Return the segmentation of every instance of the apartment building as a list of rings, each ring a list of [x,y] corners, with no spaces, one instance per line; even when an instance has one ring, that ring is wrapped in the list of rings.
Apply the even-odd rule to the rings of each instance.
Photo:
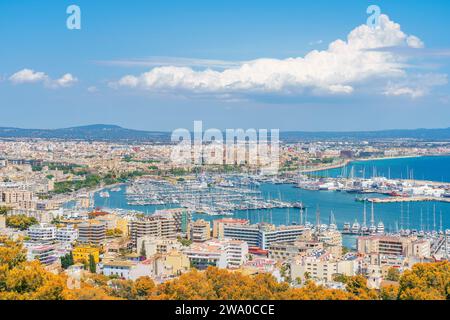
[[[269,253],[269,258],[282,262],[290,260],[301,255],[306,255],[318,250],[323,250],[324,246],[323,242],[311,240],[312,241],[297,241],[292,244],[286,243],[273,243],[268,247]]]
[[[78,242],[85,244],[91,244],[97,246],[103,243],[106,239],[106,226],[104,223],[94,220],[89,220],[89,221],[82,223],[78,225]]]
[[[48,243],[53,241],[56,240],[56,235],[57,229],[54,225],[42,223],[40,224],[29,227],[27,234],[31,241],[43,243]]]
[[[190,240],[194,242],[204,242],[210,239],[211,237],[211,227],[210,222],[201,219],[196,221],[188,224],[187,232],[187,236],[188,240]]]
[[[186,254],[190,261],[191,266],[201,270],[210,266],[214,266],[220,268],[238,268],[247,261],[248,250],[248,246],[245,241],[235,240],[219,240],[213,239],[202,243],[194,243],[183,251]]]
[[[58,258],[56,254],[56,249],[54,245],[42,245],[40,244],[38,245],[30,243],[25,243],[25,245],[24,245],[27,250],[27,260],[30,261],[36,260],[40,261],[43,265],[50,265],[54,263],[54,262],[58,260]]]
[[[415,256],[421,258],[425,258],[431,256],[431,245],[428,239],[419,239],[415,236],[404,237],[400,236],[395,236],[375,235],[373,236],[368,236],[358,237],[357,244],[358,252],[362,254],[377,254],[389,256],[399,256],[410,257]]]
[[[165,254],[172,250],[177,250],[181,249],[181,244],[178,240],[174,239],[161,238],[153,236],[145,236],[137,238],[137,250],[138,254],[144,247],[147,258],[151,257],[157,254]]]
[[[84,263],[89,262],[90,255],[91,256],[93,256],[94,262],[98,263],[100,259],[100,252],[99,248],[95,247],[87,246],[76,246],[72,251],[74,262],[79,262]]]
[[[77,241],[78,237],[78,229],[75,229],[73,226],[69,225],[64,227],[56,229],[56,240],[62,243],[66,243],[69,244],[74,242]]]
[[[334,275],[339,274],[349,276],[353,276],[357,275],[360,268],[361,260],[356,258],[345,260],[336,259],[332,254],[326,251],[320,251],[307,256],[300,256],[290,263],[292,280],[299,278],[303,281],[307,278],[311,278],[317,281],[329,282],[333,281]]]
[[[156,215],[149,216],[129,222],[129,232],[133,246],[136,247],[138,238],[146,236],[150,236],[168,238],[176,238],[176,224],[174,218],[172,217]]]
[[[0,191],[0,201],[7,205],[20,203],[18,202],[22,201],[29,202],[33,199],[33,193],[29,191],[25,190],[15,189],[6,189]]]
[[[192,215],[189,211],[184,208],[175,208],[173,209],[157,210],[154,215],[154,216],[158,216],[172,218],[174,219],[175,223],[176,232],[181,232],[183,233],[187,232],[187,228],[192,219]]]
[[[271,244],[276,243],[293,243],[305,232],[309,230],[303,226],[281,226],[277,227],[273,225],[261,223],[262,224],[249,225],[223,224],[223,237],[247,242],[250,247],[257,247],[265,250],[268,249]]]
[[[225,224],[227,225],[248,226],[249,224],[249,220],[243,219],[228,218],[224,218],[222,219],[218,219],[213,221],[213,229],[212,234],[213,238],[222,239],[224,238],[224,233],[223,228]]]

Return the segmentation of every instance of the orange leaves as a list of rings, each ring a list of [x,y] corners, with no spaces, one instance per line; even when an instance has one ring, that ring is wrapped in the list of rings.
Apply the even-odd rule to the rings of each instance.
[[[450,262],[446,262],[417,264],[413,266],[412,270],[407,270],[400,278],[399,298],[403,300],[444,300],[450,298]]]

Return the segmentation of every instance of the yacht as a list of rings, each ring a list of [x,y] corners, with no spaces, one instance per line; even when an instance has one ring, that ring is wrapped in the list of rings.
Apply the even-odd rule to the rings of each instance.
[[[379,234],[384,234],[385,232],[385,227],[382,221],[380,221],[378,225],[376,230],[378,231],[375,231]]]
[[[360,225],[358,221],[356,219],[352,226],[352,233],[357,234],[359,233],[360,229]]]
[[[368,234],[369,232],[369,228],[366,226],[364,224],[361,228],[361,233],[364,234]]]
[[[351,228],[350,222],[349,224],[348,222],[344,224],[343,228],[343,232],[345,233],[349,233]]]
[[[109,198],[110,196],[109,192],[105,191],[104,192],[100,192],[100,194],[99,194],[101,198]]]

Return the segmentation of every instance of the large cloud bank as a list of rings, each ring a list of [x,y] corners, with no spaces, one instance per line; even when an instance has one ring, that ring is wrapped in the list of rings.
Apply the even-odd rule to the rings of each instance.
[[[115,87],[138,88],[154,92],[222,95],[226,96],[253,94],[299,95],[305,94],[320,95],[350,95],[360,90],[382,95],[420,97],[429,92],[431,87],[447,83],[446,75],[425,74],[421,75],[410,73],[411,66],[406,57],[397,53],[393,50],[380,50],[380,48],[402,47],[410,49],[419,49],[424,47],[424,43],[416,36],[405,34],[401,29],[400,25],[392,21],[385,15],[380,15],[379,25],[375,30],[366,25],[361,25],[349,33],[346,40],[337,40],[331,43],[325,51],[313,50],[303,57],[284,59],[259,59],[246,62],[237,67],[220,70],[207,69],[197,70],[188,67],[170,66],[157,67],[139,75],[127,75],[111,84]]]

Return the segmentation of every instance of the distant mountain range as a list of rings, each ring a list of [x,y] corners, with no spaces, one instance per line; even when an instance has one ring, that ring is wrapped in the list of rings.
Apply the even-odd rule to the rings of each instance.
[[[31,138],[54,139],[67,139],[99,141],[134,141],[165,142],[170,141],[171,133],[169,132],[136,130],[123,128],[115,125],[108,125],[99,124],[59,129],[27,129],[0,127],[0,138]],[[444,129],[425,129],[403,130],[368,131],[360,132],[304,132],[298,131],[280,132],[280,139],[283,141],[288,141],[330,139],[349,139],[366,140],[389,139],[413,139],[431,141],[450,141],[450,128]]]
[[[135,130],[123,128],[115,125],[109,125],[97,124],[95,125],[81,126],[77,127],[58,129],[30,129],[10,128],[0,127],[0,138],[32,138],[55,139],[95,140],[116,141],[165,141],[170,139],[170,133],[164,132],[156,132]]]

